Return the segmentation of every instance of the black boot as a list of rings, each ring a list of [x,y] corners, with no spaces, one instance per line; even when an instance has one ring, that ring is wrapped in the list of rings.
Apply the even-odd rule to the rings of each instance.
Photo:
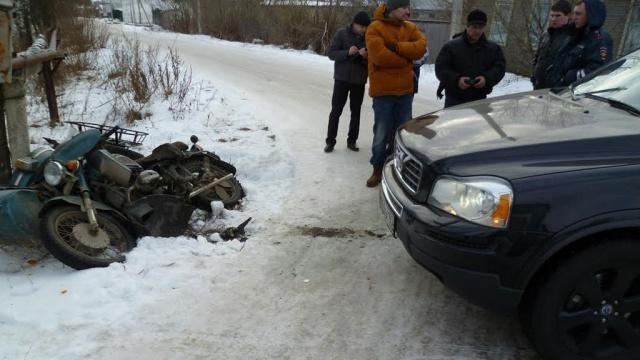
[[[359,149],[356,145],[355,143],[348,143],[347,146],[347,148],[351,150],[356,152],[360,150]]]
[[[329,153],[333,151],[334,149],[334,144],[327,144],[324,149],[325,154],[326,153]]]

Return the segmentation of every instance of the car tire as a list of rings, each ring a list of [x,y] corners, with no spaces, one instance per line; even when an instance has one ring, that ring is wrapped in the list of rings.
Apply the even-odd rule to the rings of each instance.
[[[583,250],[564,260],[539,287],[534,296],[527,321],[523,322],[525,332],[544,359],[555,360],[583,360],[590,359],[615,360],[640,359],[640,240],[635,241],[630,239],[604,242],[608,239],[601,239],[602,243]]]

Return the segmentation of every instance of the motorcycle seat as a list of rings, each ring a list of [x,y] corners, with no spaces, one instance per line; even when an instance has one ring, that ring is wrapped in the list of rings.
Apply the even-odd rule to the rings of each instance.
[[[157,162],[167,160],[176,160],[182,158],[185,154],[175,145],[170,143],[166,143],[161,145],[154,149],[150,155],[136,160],[136,162],[144,167],[145,166]]]

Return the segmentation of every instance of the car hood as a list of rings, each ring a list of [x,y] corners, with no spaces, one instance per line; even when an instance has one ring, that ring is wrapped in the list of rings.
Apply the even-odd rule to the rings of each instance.
[[[536,175],[606,166],[618,166],[638,162],[640,133],[640,118],[618,109],[614,109],[608,103],[587,99],[574,101],[567,95],[560,96],[544,90],[487,99],[443,110],[416,118],[403,125],[398,134],[400,141],[412,154],[431,166],[436,168],[437,172],[464,176],[477,175],[496,175],[512,179]]]

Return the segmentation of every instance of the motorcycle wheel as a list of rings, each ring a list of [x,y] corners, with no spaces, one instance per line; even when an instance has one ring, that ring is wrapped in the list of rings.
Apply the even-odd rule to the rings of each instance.
[[[105,267],[114,262],[121,262],[125,260],[125,254],[135,246],[135,239],[118,220],[111,215],[99,212],[96,215],[100,228],[97,234],[91,235],[87,216],[78,206],[58,206],[50,209],[43,214],[41,223],[42,239],[43,245],[58,259],[63,263],[75,269],[80,270],[95,267]]]
[[[234,176],[228,180],[221,182],[212,189],[201,194],[193,199],[193,204],[198,208],[207,211],[211,211],[211,201],[220,201],[224,204],[225,208],[231,208],[237,204],[244,195],[242,187],[238,180]],[[220,178],[230,173],[219,167],[210,158],[204,157],[199,158],[193,158],[188,160],[182,165],[191,172],[196,181],[193,185],[196,188],[209,184],[216,178]]]

